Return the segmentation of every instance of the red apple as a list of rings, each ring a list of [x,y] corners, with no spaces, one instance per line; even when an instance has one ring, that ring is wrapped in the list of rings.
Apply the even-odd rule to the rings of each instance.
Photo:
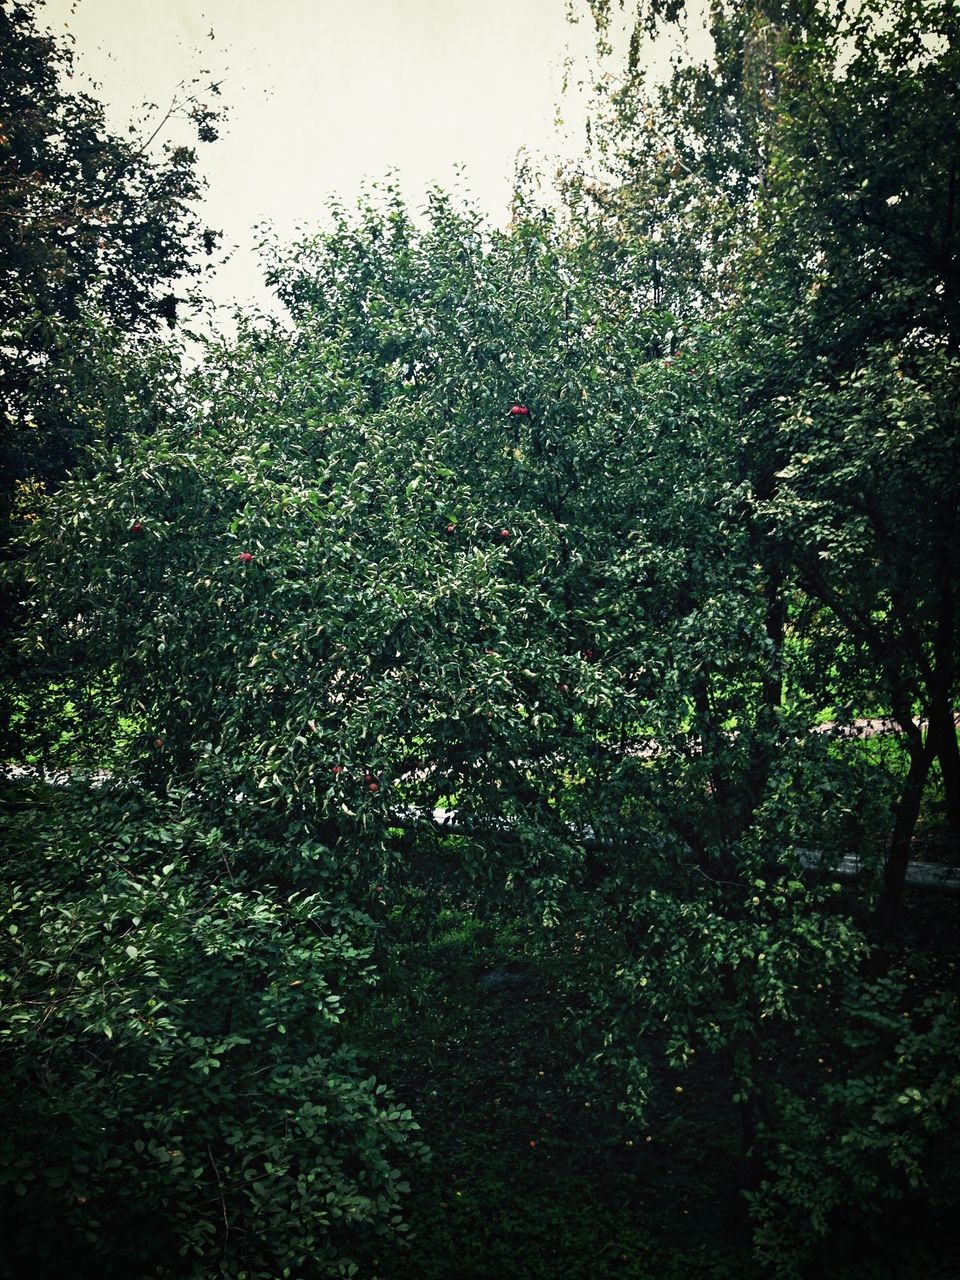
[[[502,539],[506,539],[510,537],[510,530],[506,528],[500,529],[500,536]]]
[[[511,406],[509,412],[509,416],[514,417],[518,417],[529,416],[529,409],[524,405],[516,403]]]
[[[154,742],[154,746],[158,749],[162,749],[165,745],[163,737],[157,737]]]
[[[376,793],[379,789],[379,783],[373,781],[368,784],[368,790],[372,793]]]
[[[244,551],[239,554],[239,562],[246,564],[252,562],[253,558],[252,552]]]
[[[332,767],[332,773],[337,777],[343,770],[343,766],[338,764]]]
[[[456,530],[456,526],[452,523],[447,525],[445,531],[448,535],[453,534]]]
[[[131,535],[138,536],[142,535],[144,531],[144,528],[141,522],[136,521],[131,524],[129,531]]]

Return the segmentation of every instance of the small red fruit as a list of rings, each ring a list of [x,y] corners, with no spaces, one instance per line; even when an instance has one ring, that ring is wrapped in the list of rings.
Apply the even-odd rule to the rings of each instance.
[[[456,530],[456,526],[452,523],[447,525],[445,531],[448,535],[453,534]]]
[[[142,535],[144,531],[144,528],[141,522],[136,521],[131,524],[129,531],[131,535],[138,536]]]
[[[509,412],[509,416],[514,417],[518,417],[529,416],[529,409],[524,405],[516,403],[511,406]]]
[[[373,781],[368,784],[368,790],[372,793],[376,793],[379,789],[379,783]]]
[[[343,770],[343,766],[339,765],[332,766],[332,773],[337,777]]]
[[[510,537],[510,530],[506,528],[500,529],[500,536],[502,539],[506,539]]]
[[[531,1149],[536,1148],[537,1144],[536,1140],[530,1140],[529,1145]]]
[[[165,745],[163,737],[157,737],[154,742],[154,746],[158,749],[162,749]]]
[[[239,562],[246,564],[252,562],[253,558],[252,552],[244,551],[239,554]]]

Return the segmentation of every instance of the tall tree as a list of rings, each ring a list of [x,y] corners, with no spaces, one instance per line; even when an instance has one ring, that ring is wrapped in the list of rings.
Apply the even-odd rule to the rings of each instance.
[[[192,147],[167,145],[156,159],[144,138],[117,136],[106,125],[103,105],[88,94],[67,87],[74,61],[70,46],[39,27],[38,0],[4,0],[0,10],[0,322],[4,339],[0,347],[0,548],[6,547],[17,515],[18,492],[30,503],[23,486],[51,487],[63,478],[89,433],[68,392],[85,311],[91,310],[126,333],[148,333],[177,321],[178,289],[199,273],[198,251],[213,252],[218,236],[202,225],[195,206],[203,188]],[[193,118],[202,141],[216,138],[217,109],[187,91],[172,108]],[[206,91],[212,101],[219,89],[211,84]]]
[[[219,236],[202,224],[196,206],[203,188],[193,147],[166,144],[156,158],[151,137],[119,136],[108,128],[102,103],[68,86],[74,60],[70,46],[41,28],[37,0],[2,0],[0,16],[0,564],[9,558],[12,538],[35,513],[44,496],[61,483],[91,440],[117,438],[127,430],[150,431],[162,415],[176,360],[156,335],[176,325],[177,309],[201,269],[202,254],[213,254]],[[188,116],[203,142],[216,139],[218,86],[211,84],[203,91],[181,90],[160,125],[173,115]],[[9,644],[18,608],[17,596],[0,583],[0,637],[8,694],[22,677]],[[5,697],[2,718],[6,726],[10,711]]]
[[[958,694],[956,475],[960,472],[960,440],[953,405],[958,331],[957,186],[960,125],[957,96],[958,19],[955,6],[868,0],[856,5],[759,0],[750,4],[711,4],[712,57],[704,64],[679,66],[663,87],[651,93],[633,65],[612,101],[606,154],[613,176],[597,193],[607,217],[622,238],[681,245],[673,275],[658,269],[651,279],[680,322],[701,316],[726,338],[723,377],[706,391],[723,404],[729,425],[727,449],[738,456],[744,498],[740,514],[764,571],[770,660],[767,709],[777,711],[785,674],[797,685],[799,669],[787,673],[783,649],[791,597],[817,600],[837,639],[859,654],[859,682],[808,689],[811,705],[877,705],[899,722],[910,763],[892,830],[880,911],[885,930],[895,917],[922,793],[932,761],[939,758],[952,827],[960,830],[960,759],[952,713]],[[759,803],[771,765],[769,756],[756,758],[747,804]],[[637,8],[638,32],[652,14]]]

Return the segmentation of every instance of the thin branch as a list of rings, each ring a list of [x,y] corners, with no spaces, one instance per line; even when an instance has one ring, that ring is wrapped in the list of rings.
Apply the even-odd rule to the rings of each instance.
[[[227,1256],[228,1240],[231,1229],[228,1216],[223,1182],[209,1142],[207,1148],[209,1159],[215,1175],[218,1186],[219,1196],[225,1229],[223,1252],[224,1261]]]

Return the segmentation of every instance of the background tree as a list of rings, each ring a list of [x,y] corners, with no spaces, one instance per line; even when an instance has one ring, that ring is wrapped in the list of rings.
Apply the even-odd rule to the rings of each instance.
[[[72,68],[71,48],[38,26],[38,3],[5,0],[0,7],[0,410],[0,559],[7,559],[13,534],[76,463],[83,448],[96,439],[117,439],[126,430],[150,431],[162,413],[173,360],[163,355],[154,337],[160,325],[175,326],[179,288],[200,274],[200,253],[212,254],[219,236],[203,226],[195,206],[203,188],[193,148],[167,144],[158,160],[150,151],[153,138],[117,136],[106,127],[103,106],[88,94],[66,87]],[[200,91],[179,90],[166,115],[189,117],[203,142],[216,139],[218,86],[210,84]],[[0,588],[0,634],[6,646],[17,601]],[[9,684],[23,673],[9,672]]]
[[[662,88],[650,93],[634,67],[612,97],[606,157],[615,178],[596,197],[622,239],[675,241],[682,249],[666,258],[686,265],[676,279],[657,274],[657,287],[678,320],[702,314],[724,338],[723,376],[706,391],[722,404],[744,496],[740,518],[751,531],[755,560],[764,567],[770,653],[765,716],[780,710],[787,680],[795,700],[805,683],[800,666],[788,672],[783,641],[813,614],[799,605],[816,600],[840,647],[852,645],[860,655],[857,678],[837,686],[822,667],[819,686],[804,689],[811,705],[881,709],[899,722],[909,762],[891,836],[881,911],[885,930],[892,928],[924,785],[933,759],[939,761],[951,825],[956,833],[960,763],[952,709],[957,698],[957,562],[953,555],[959,439],[942,390],[952,384],[956,341],[955,212],[957,105],[953,90],[957,41],[956,15],[951,5],[888,5],[879,0],[849,8],[815,4],[712,5],[713,55],[703,66],[680,66]],[[755,761],[748,804],[759,801],[771,763],[761,752]]]

